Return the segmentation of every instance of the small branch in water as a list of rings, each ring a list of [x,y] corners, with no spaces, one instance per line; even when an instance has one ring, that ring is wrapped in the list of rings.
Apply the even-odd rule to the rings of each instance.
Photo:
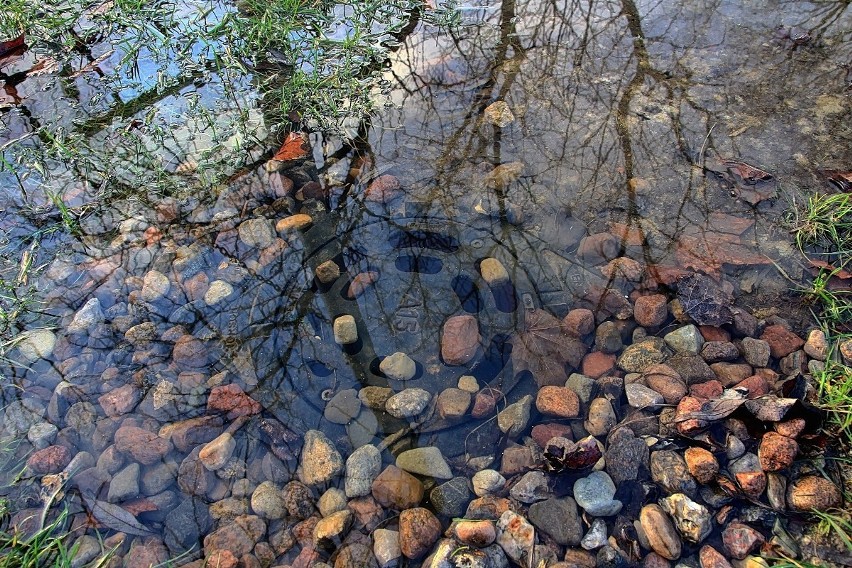
[[[703,170],[705,166],[705,154],[708,142],[710,137],[712,133],[715,128],[716,124],[713,124],[709,130],[703,141],[698,158],[701,169]]]

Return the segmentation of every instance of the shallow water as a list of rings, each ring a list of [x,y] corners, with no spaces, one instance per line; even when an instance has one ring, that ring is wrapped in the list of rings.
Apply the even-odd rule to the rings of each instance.
[[[181,87],[154,102],[158,130],[119,119],[89,135],[92,147],[109,150],[110,171],[123,186],[140,188],[129,198],[94,202],[76,237],[62,232],[41,239],[48,267],[35,284],[46,299],[42,311],[25,322],[27,329],[55,326],[56,345],[49,356],[4,370],[13,385],[3,391],[5,436],[20,440],[19,458],[47,443],[68,446],[116,474],[134,461],[132,451],[108,467],[117,428],[135,424],[166,439],[176,423],[211,414],[209,395],[216,388],[235,384],[261,406],[206,424],[191,442],[170,443],[163,455],[142,465],[138,490],[109,499],[110,482],[81,484],[69,498],[74,513],[90,500],[156,504],[138,517],[146,529],[162,535],[169,512],[195,492],[210,504],[238,494],[236,480],[287,482],[296,476],[301,435],[314,428],[327,434],[345,458],[358,446],[386,441],[394,451],[435,444],[459,473],[493,455],[504,441],[494,421],[434,418],[409,422],[358,404],[349,420],[329,420],[329,400],[366,386],[419,387],[436,396],[468,374],[514,401],[536,390],[535,382],[513,370],[511,342],[527,314],[540,307],[560,319],[572,308],[589,307],[601,320],[617,316],[600,291],[620,296],[671,291],[679,275],[703,271],[731,290],[740,306],[775,311],[801,325],[787,277],[800,281],[803,261],[791,243],[784,215],[810,192],[829,189],[819,170],[848,167],[852,158],[851,99],[852,15],[844,2],[663,2],[504,2],[461,6],[464,25],[449,32],[421,24],[390,57],[386,106],[352,146],[314,133],[310,161],[271,174],[264,168],[269,142],[262,110],[248,80],[238,107],[218,96],[217,79]],[[72,117],[91,126],[104,108],[84,109],[46,75],[16,84],[17,101],[3,111],[4,141],[26,135],[35,124],[57,118],[73,133]],[[20,182],[2,173],[4,218],[1,222],[9,257],[19,258],[32,232],[57,221],[37,174]],[[230,427],[237,445],[226,465],[189,486],[174,473],[196,449]],[[441,354],[441,336],[448,317],[472,314],[481,335],[478,352],[463,365],[448,365]],[[48,188],[74,207],[90,205],[99,193],[84,164],[71,171],[48,159],[53,175]],[[413,378],[395,381],[379,369],[382,358],[403,351],[416,363]],[[333,322],[347,313],[355,317],[359,340],[345,347],[335,344]],[[636,260],[643,274],[625,279],[600,271],[616,256]],[[155,167],[113,147],[114,137],[129,138],[160,160]],[[273,233],[274,222],[303,210],[313,216],[311,228]],[[487,121],[485,108],[504,100],[514,118],[502,127]],[[333,283],[318,283],[313,271],[330,259],[343,271]],[[74,332],[74,317],[94,297],[102,312]],[[228,181],[211,187],[198,163],[219,163]],[[27,510],[41,507],[36,485],[12,492]],[[379,278],[355,298],[347,292],[352,280],[370,272]],[[482,260],[499,259],[508,277],[486,281]],[[197,101],[214,101],[207,113],[185,123],[178,120]],[[276,453],[261,418],[285,425]],[[738,175],[744,162],[772,175],[755,183]],[[181,544],[165,539],[171,555],[199,542],[208,526]],[[97,79],[84,76],[71,91],[85,100]],[[376,179],[391,186],[384,200],[365,189]],[[53,437],[25,436],[46,423],[57,427]],[[28,65],[26,58],[2,69],[7,78]],[[214,300],[207,294],[213,283],[230,293]]]

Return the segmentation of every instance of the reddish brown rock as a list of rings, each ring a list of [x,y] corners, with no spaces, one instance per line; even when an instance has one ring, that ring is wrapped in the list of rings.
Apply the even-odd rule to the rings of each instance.
[[[759,339],[768,342],[772,357],[779,359],[801,348],[805,342],[794,333],[778,323],[767,327]]]
[[[355,516],[355,528],[364,530],[368,532],[374,531],[385,518],[385,510],[371,495],[359,498],[349,500],[347,507],[352,511]]]
[[[564,562],[566,566],[558,568],[595,568],[597,565],[596,557],[591,552],[577,548],[570,548],[565,551]],[[552,566],[552,568],[557,568],[558,564]]]
[[[53,445],[37,451],[32,454],[27,461],[28,468],[36,475],[53,474],[61,472],[70,462],[72,458],[71,452],[65,446]]]
[[[501,463],[500,473],[506,476],[509,476],[528,471],[536,467],[536,460],[530,448],[523,446],[512,446],[506,448],[503,452]]]
[[[392,175],[386,174],[378,177],[369,184],[364,195],[366,200],[378,203],[387,203],[397,197],[401,192],[401,185],[398,179]]]
[[[613,354],[607,354],[597,351],[584,355],[581,365],[581,370],[582,374],[592,378],[598,378],[602,376],[610,374],[615,370],[617,357]]]
[[[793,439],[774,432],[767,432],[761,440],[758,452],[761,468],[765,471],[778,471],[787,468],[792,464],[798,452],[798,443]]]
[[[699,560],[701,568],[732,568],[732,565],[727,561],[723,555],[710,545],[703,545],[699,553]]]
[[[377,476],[372,485],[372,495],[382,506],[394,508],[398,510],[406,509],[417,506],[424,496],[424,489],[422,484],[417,478],[393,465],[389,465]]]
[[[731,340],[731,336],[729,332],[721,328],[713,326],[703,325],[699,327],[699,331],[706,342],[711,342],[715,341],[722,342],[728,342]]]
[[[545,386],[538,390],[536,401],[536,407],[541,414],[548,416],[552,416],[562,418],[576,418],[579,414],[579,399],[576,393],[567,387],[549,386]]]
[[[718,462],[713,454],[705,449],[698,447],[691,447],[686,449],[684,456],[689,473],[701,484],[708,484],[715,478],[719,471],[719,466]]]
[[[266,525],[261,518],[253,515],[241,515],[234,518],[233,522],[224,524],[215,531],[207,535],[204,539],[204,546],[205,556],[209,556],[214,550],[229,551],[237,557],[250,553],[266,532]]]
[[[721,383],[718,381],[713,380],[702,383],[694,384],[689,387],[689,391],[690,395],[696,398],[704,400],[716,399],[721,396],[724,390]]]
[[[571,440],[573,439],[571,426],[567,424],[551,423],[539,424],[533,427],[531,432],[531,436],[536,443],[543,449],[549,440],[555,437],[562,437]]]
[[[209,279],[205,273],[200,272],[185,280],[183,284],[187,297],[191,301],[202,300],[209,289]]]
[[[615,258],[618,254],[621,245],[616,237],[609,233],[597,233],[584,237],[580,242],[577,251],[577,256],[589,262],[595,263],[606,262]]]
[[[455,525],[455,534],[457,539],[463,544],[480,548],[488,546],[496,540],[496,530],[493,522],[488,520],[474,521],[470,521],[464,520]]]
[[[182,370],[189,370],[203,368],[207,366],[209,362],[208,352],[203,342],[190,335],[185,335],[176,341],[172,354],[175,365]]]
[[[276,231],[280,233],[288,233],[294,231],[302,231],[310,227],[313,221],[311,216],[306,214],[295,214],[279,220],[276,224]]]
[[[401,550],[404,556],[412,560],[421,558],[427,553],[440,536],[441,530],[440,521],[428,509],[417,507],[402,511],[399,518],[399,542]]]
[[[640,282],[644,275],[644,266],[635,260],[625,257],[619,257],[612,260],[600,269],[603,276],[609,280],[622,279],[632,282]]]
[[[766,541],[761,533],[749,526],[739,522],[731,522],[722,532],[722,538],[724,546],[729,555],[734,558],[740,560],[744,559],[749,554],[761,546]]]
[[[750,365],[743,363],[736,363],[718,362],[710,365],[711,369],[716,376],[723,387],[728,387],[754,374],[753,369]]]
[[[237,568],[239,561],[233,553],[227,550],[215,550],[206,556],[206,566],[214,566],[217,568]]]
[[[583,308],[578,308],[569,311],[561,323],[561,330],[567,335],[574,337],[583,337],[593,332],[595,327],[595,321],[594,314],[591,310]]]
[[[487,520],[496,520],[500,518],[504,512],[511,508],[511,503],[508,499],[498,497],[491,495],[487,495],[473,500],[469,503],[465,516],[466,519]]]
[[[645,369],[642,376],[647,386],[662,396],[667,404],[677,404],[687,393],[687,386],[678,373],[668,365],[662,364],[654,364]]]
[[[142,398],[142,391],[132,384],[127,384],[99,397],[98,402],[108,417],[115,417],[126,414],[135,408]]]
[[[652,551],[646,555],[642,560],[641,567],[644,568],[671,568],[671,562],[658,554]]]
[[[737,472],[734,477],[742,492],[749,497],[756,499],[760,497],[766,488],[767,484],[766,474],[762,471]]]
[[[661,326],[666,320],[668,316],[668,306],[666,296],[659,294],[642,296],[636,299],[634,306],[634,318],[638,324],[644,327],[655,328]]]
[[[470,414],[475,418],[479,419],[491,416],[495,413],[498,401],[502,398],[501,393],[494,389],[486,388],[476,394],[473,407]]]
[[[171,443],[167,440],[150,431],[134,426],[123,426],[115,432],[114,440],[116,449],[125,454],[129,454],[137,461],[145,465],[150,465],[159,462],[171,449]]]
[[[820,476],[805,476],[788,485],[787,498],[788,505],[793,509],[799,511],[807,511],[816,510],[823,511],[840,506],[843,502],[842,496],[836,485],[830,481]]]
[[[211,391],[207,403],[207,412],[210,414],[225,414],[228,420],[232,420],[238,417],[259,414],[262,410],[261,405],[247,394],[237,384],[231,384],[214,387]]]
[[[698,419],[692,417],[693,413],[701,411],[702,405],[700,400],[690,396],[686,396],[678,404],[675,415],[674,420],[677,430],[682,434],[688,436],[695,434],[699,432],[708,426],[708,422]]]
[[[163,437],[168,437],[178,450],[185,453],[189,452],[195,447],[201,444],[205,444],[216,438],[221,432],[223,421],[220,416],[202,416],[174,423],[165,428],[160,431]]]
[[[802,418],[795,418],[787,421],[774,423],[774,429],[780,435],[795,439],[801,434],[806,426],[806,421]]]
[[[757,375],[753,375],[736,384],[735,388],[746,389],[748,390],[747,399],[753,399],[769,394],[770,389],[766,380],[761,376]]]
[[[379,279],[379,273],[374,271],[369,271],[360,273],[353,277],[347,290],[347,297],[353,299],[358,297],[362,294]]]
[[[444,324],[441,337],[441,357],[446,365],[464,365],[473,360],[478,350],[481,339],[476,318],[470,315],[451,316]]]

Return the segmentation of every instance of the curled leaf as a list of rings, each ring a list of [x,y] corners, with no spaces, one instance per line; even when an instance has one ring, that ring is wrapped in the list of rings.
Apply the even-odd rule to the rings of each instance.
[[[132,513],[117,505],[94,499],[88,499],[86,504],[90,507],[90,512],[93,518],[106,527],[116,531],[138,536],[149,536],[153,534],[150,530],[139,522]]]

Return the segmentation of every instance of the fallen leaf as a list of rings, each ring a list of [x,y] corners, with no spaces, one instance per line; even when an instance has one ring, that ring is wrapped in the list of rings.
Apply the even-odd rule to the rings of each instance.
[[[560,473],[564,471],[582,469],[594,465],[603,456],[596,440],[593,436],[589,436],[575,443],[565,438],[557,438],[547,444],[544,453],[545,461],[545,467],[549,472]]]
[[[781,420],[797,401],[795,398],[779,398],[773,395],[765,396],[746,401],[745,406],[758,420],[776,422]]]
[[[19,36],[11,40],[0,42],[0,61],[4,58],[10,57],[22,54],[26,49],[24,33]]]
[[[842,192],[852,192],[852,171],[834,170],[823,170],[819,172],[827,179],[826,180]]]
[[[103,501],[92,499],[87,499],[87,504],[94,519],[106,527],[116,531],[139,536],[149,536],[153,534],[150,530],[139,522],[132,513],[117,505]]]
[[[511,338],[512,350],[511,357],[515,374],[526,371],[532,374],[539,386],[552,385],[564,385],[567,380],[566,364],[575,368],[579,366],[585,353],[585,346],[582,342],[563,333],[560,320],[542,309],[533,309],[525,313],[523,328]]]
[[[699,325],[719,326],[731,322],[733,318],[731,307],[733,303],[733,298],[723,290],[721,286],[705,275],[694,273],[677,280],[677,296],[687,314]]]
[[[289,133],[284,142],[272,159],[281,162],[287,162],[305,159],[310,155],[311,149],[307,139],[303,134],[295,132]]]
[[[733,174],[748,184],[755,184],[762,181],[770,181],[774,179],[772,175],[761,169],[741,161],[732,159],[730,160],[723,160],[723,165]]]
[[[843,280],[852,278],[852,273],[842,269],[837,268],[827,262],[819,260],[808,259],[811,266],[822,270],[827,270],[831,273],[831,277]]]

